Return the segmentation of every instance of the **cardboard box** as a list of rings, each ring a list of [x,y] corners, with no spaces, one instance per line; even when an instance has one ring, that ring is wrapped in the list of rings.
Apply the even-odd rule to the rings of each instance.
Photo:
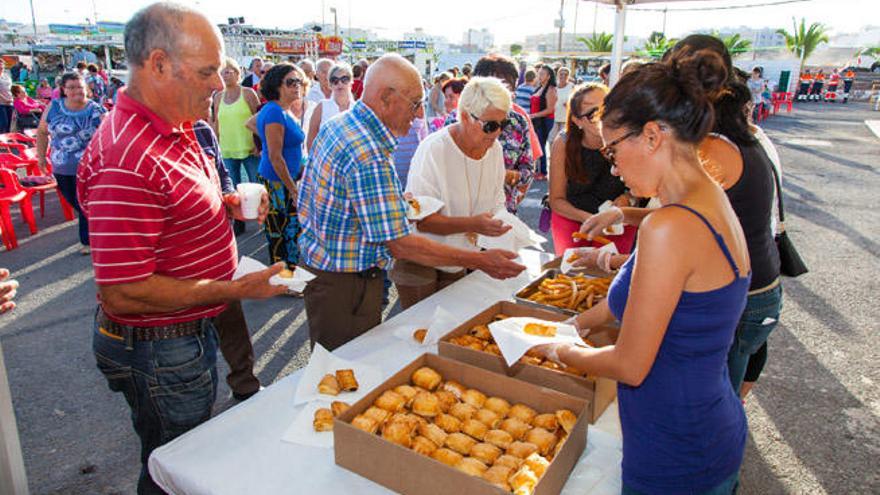
[[[460,346],[449,342],[451,338],[467,333],[473,326],[491,323],[494,316],[500,313],[518,317],[528,316],[551,321],[564,321],[570,317],[560,313],[514,302],[500,301],[466,321],[441,338],[438,346],[440,355],[534,384],[560,391],[567,394],[586,399],[589,403],[588,415],[590,423],[594,423],[616,397],[617,385],[616,381],[606,378],[587,378],[528,364],[520,363],[508,368],[502,357],[492,354]],[[620,329],[613,326],[604,326],[593,329],[587,341],[597,347],[615,344]]]
[[[542,413],[566,408],[579,415],[578,422],[561,449],[537,485],[534,494],[539,495],[558,494],[565,484],[571,471],[585,449],[588,419],[585,410],[588,404],[586,400],[524,382],[433,354],[423,354],[372,391],[334,421],[334,444],[336,464],[361,475],[394,491],[405,494],[442,495],[466,493],[470,495],[500,495],[509,493],[477,477],[471,476],[437,461],[385,440],[381,436],[367,433],[352,426],[350,421],[369,407],[383,391],[408,383],[413,372],[423,366],[429,366],[439,372],[445,380],[455,380],[468,387],[477,389],[489,396],[503,397],[512,404],[523,403]]]

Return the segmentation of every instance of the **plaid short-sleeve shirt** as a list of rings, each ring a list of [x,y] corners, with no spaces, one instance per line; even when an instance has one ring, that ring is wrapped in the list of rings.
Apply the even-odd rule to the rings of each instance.
[[[391,156],[398,141],[367,105],[359,100],[351,110],[323,125],[317,137],[304,172],[298,197],[298,214],[302,229],[299,241],[301,258],[306,265],[322,270],[336,272],[359,272],[375,267],[384,267],[392,257],[384,243],[411,234],[400,184]]]

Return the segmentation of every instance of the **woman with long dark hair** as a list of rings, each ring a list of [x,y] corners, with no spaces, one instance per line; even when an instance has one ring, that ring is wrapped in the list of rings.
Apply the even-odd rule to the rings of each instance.
[[[538,72],[538,87],[532,95],[530,102],[530,117],[538,135],[542,153],[539,169],[534,179],[541,180],[546,179],[547,172],[546,151],[546,144],[554,123],[554,111],[557,99],[556,76],[552,68],[547,65],[542,65]]]

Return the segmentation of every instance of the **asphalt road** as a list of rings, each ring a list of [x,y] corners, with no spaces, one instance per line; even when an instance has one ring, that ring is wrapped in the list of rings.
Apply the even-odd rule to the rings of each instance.
[[[880,113],[870,112],[865,104],[835,105],[808,104],[769,120],[764,127],[778,146],[785,167],[784,188],[789,218],[787,229],[812,271],[804,277],[784,280],[785,305],[780,325],[770,339],[770,357],[763,376],[746,405],[751,432],[742,474],[741,493],[880,493],[880,390],[878,313],[874,301],[880,290],[880,168],[880,140],[864,125],[864,119],[880,119]],[[133,494],[138,468],[138,447],[122,395],[111,393],[95,366],[90,347],[95,290],[89,258],[77,254],[75,222],[63,223],[56,198],[47,196],[47,216],[39,221],[40,233],[31,237],[19,222],[20,249],[0,254],[0,265],[10,268],[21,284],[16,312],[0,319],[0,330],[31,490],[35,494]],[[307,326],[302,300],[280,297],[270,301],[244,303],[257,355],[256,373],[266,385],[301,367],[307,358]],[[252,230],[239,238],[240,253],[265,258],[264,239]],[[521,214],[534,227],[546,182],[532,189]],[[216,404],[217,413],[235,404],[223,383]]]

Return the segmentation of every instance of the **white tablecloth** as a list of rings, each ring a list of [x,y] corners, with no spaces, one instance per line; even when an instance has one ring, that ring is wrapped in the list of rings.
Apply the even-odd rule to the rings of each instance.
[[[301,373],[300,369],[280,380],[251,398],[154,451],[149,461],[149,469],[154,480],[169,493],[182,495],[259,494],[333,494],[337,493],[384,494],[390,490],[334,464],[333,449],[302,446],[282,441],[282,436],[302,406],[293,407],[293,396]],[[393,328],[410,320],[432,317],[436,305],[442,305],[464,320],[500,300],[510,299],[513,292],[541,273],[540,265],[549,259],[548,255],[525,249],[520,253],[528,269],[519,278],[503,281],[494,280],[477,271],[333,352],[344,359],[357,360],[380,367],[386,378],[424,352],[437,352],[436,346],[421,347],[393,336]],[[588,431],[588,445],[562,493],[616,494],[620,492],[621,443],[616,403]]]

